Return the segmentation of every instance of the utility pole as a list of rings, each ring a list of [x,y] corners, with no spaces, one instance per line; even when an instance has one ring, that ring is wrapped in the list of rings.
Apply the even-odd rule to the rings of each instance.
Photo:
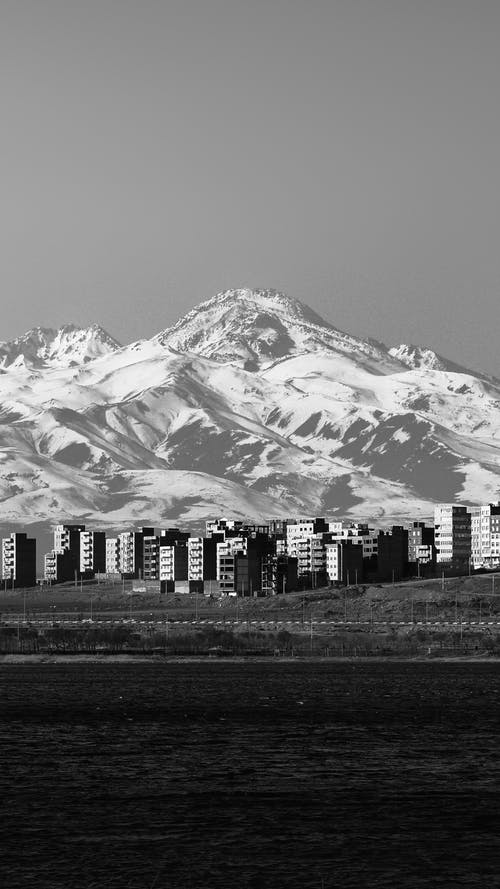
[[[311,612],[310,619],[310,652],[312,656],[313,650],[313,617]]]
[[[456,589],[455,598],[455,622],[458,622],[458,592]]]
[[[77,579],[77,570],[75,567],[74,574],[74,586],[76,590],[78,584]]]
[[[414,621],[414,601],[412,596],[411,601],[411,622],[413,625]]]
[[[445,579],[444,570],[442,570],[442,582],[441,587],[443,592],[445,588]]]

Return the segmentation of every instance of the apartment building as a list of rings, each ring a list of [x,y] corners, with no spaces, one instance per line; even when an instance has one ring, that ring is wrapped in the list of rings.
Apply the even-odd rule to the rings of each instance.
[[[186,592],[189,591],[188,582],[188,548],[186,542],[176,543],[160,543],[159,550],[159,573],[158,577],[161,585],[161,592],[171,592],[176,591],[183,582]]]
[[[109,575],[116,575],[120,574],[119,545],[119,537],[108,537],[105,541],[105,573]]]
[[[79,570],[79,576],[91,577],[98,573],[104,572],[106,568],[106,537],[104,532],[85,530],[80,532],[79,545],[80,543]]]
[[[2,540],[2,578],[6,586],[10,588],[35,586],[36,581],[36,540],[28,537],[26,533],[16,532]]]
[[[138,578],[142,577],[143,571],[143,563],[144,549],[143,542],[145,537],[149,538],[154,536],[154,527],[147,526],[138,531],[131,531],[123,532],[118,535],[118,548],[119,570],[123,577],[128,578]]]
[[[378,579],[382,581],[397,581],[403,579],[408,573],[408,530],[402,526],[393,526],[391,530],[385,531],[380,531],[378,537],[377,571]]]
[[[54,545],[52,550],[44,556],[44,580],[50,583],[66,582],[75,578],[80,570],[80,536],[85,530],[85,525],[75,525],[59,524],[54,527]]]
[[[335,542],[327,543],[325,548],[326,552],[326,571],[329,583],[357,584],[363,580],[363,549],[359,542],[358,538],[346,538]]]
[[[472,548],[471,525],[471,515],[466,506],[450,504],[440,504],[435,507],[434,516],[436,559],[438,566],[455,574],[465,574],[469,572],[471,564]]]
[[[260,590],[262,595],[267,596],[273,596],[296,590],[298,577],[297,570],[297,559],[286,555],[275,553],[268,553],[261,558],[261,577]]]
[[[188,578],[191,590],[195,590],[202,593],[205,589],[205,582],[208,581],[210,590],[212,581],[216,580],[217,574],[217,552],[216,548],[217,542],[214,538],[190,537],[187,542],[188,558]]]
[[[347,523],[341,522],[329,522],[329,529],[328,542],[335,542],[350,541],[362,547],[363,559],[372,559],[376,557],[378,552],[378,534],[365,523]]]
[[[500,502],[468,508],[471,518],[471,552],[473,568],[495,568],[500,567]]]
[[[216,547],[216,577],[218,584],[220,593],[224,595],[231,595],[244,594],[245,592],[241,584],[238,590],[237,557],[245,555],[247,551],[247,537],[230,537],[222,541],[217,542]]]

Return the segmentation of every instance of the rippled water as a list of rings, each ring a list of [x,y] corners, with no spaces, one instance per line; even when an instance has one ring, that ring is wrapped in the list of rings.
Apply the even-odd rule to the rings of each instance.
[[[0,773],[2,807],[0,864],[7,887],[154,889],[328,887],[482,887],[500,887],[499,791],[500,767],[500,664],[476,663],[145,663],[0,666],[2,767]]]

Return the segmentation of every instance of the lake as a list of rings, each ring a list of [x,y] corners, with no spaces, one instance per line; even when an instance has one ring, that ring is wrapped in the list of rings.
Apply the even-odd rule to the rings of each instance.
[[[55,663],[0,666],[1,799],[0,862],[4,885],[18,889],[102,889],[209,889],[251,887],[257,889],[411,887],[500,887],[500,840],[497,820],[500,807],[500,664],[484,662],[242,662],[210,661],[185,663]]]

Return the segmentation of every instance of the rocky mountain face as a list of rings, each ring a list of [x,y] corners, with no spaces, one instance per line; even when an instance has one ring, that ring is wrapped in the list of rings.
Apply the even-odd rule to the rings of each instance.
[[[84,330],[68,324],[59,331],[37,329],[10,343],[0,343],[0,495],[4,523],[13,524],[74,519],[116,527],[131,523],[196,522],[215,514],[255,517],[306,514],[384,519],[431,514],[434,501],[488,501],[500,497],[500,382],[463,369],[427,349],[402,345],[391,349],[373,340],[361,340],[337,330],[300,302],[271,290],[236,290],[218,294],[154,337],[122,347],[97,325]]]

